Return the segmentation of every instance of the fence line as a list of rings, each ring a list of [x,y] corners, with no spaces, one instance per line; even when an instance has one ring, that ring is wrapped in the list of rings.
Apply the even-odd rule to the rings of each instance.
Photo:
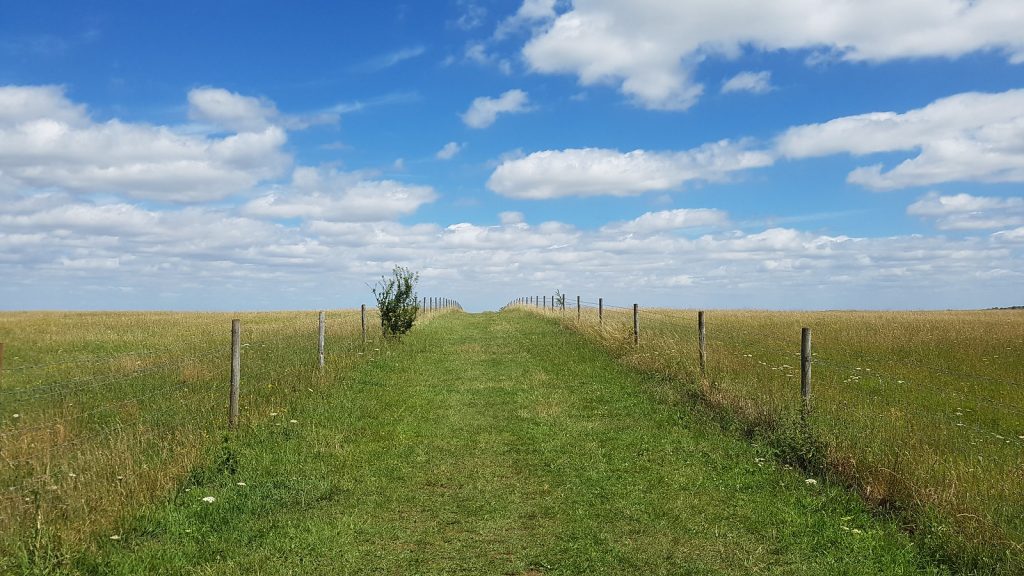
[[[109,466],[128,466],[135,474],[151,477],[165,466],[143,466],[141,456],[125,446],[149,446],[180,462],[198,455],[198,447],[207,445],[219,430],[240,430],[282,415],[295,394],[306,392],[333,366],[349,366],[378,355],[384,346],[376,347],[378,330],[370,334],[371,318],[365,305],[360,307],[358,328],[347,311],[344,323],[334,324],[335,315],[320,311],[306,316],[233,321],[215,334],[197,326],[186,326],[174,336],[185,344],[178,347],[153,347],[110,354],[79,354],[61,361],[17,364],[18,342],[9,335],[4,343],[5,357],[0,367],[0,468],[0,544],[23,532],[18,529],[38,520],[39,506],[58,511],[84,497],[68,480],[68,473],[80,483],[84,475],[96,479],[124,472]],[[418,311],[420,319],[462,308],[454,298],[431,297],[432,307]],[[72,514],[62,512],[57,521],[63,525],[75,521]],[[167,433],[180,441],[173,445],[160,444]],[[107,491],[111,488],[89,483],[93,490]],[[27,496],[36,504],[24,504]],[[98,506],[117,506],[105,501]],[[29,358],[40,357],[34,349]],[[218,339],[222,344],[205,345]]]
[[[745,342],[743,346],[761,354],[765,357],[778,356],[794,358],[796,366],[785,363],[773,367],[776,363],[757,360],[750,354],[741,354],[730,352],[737,345],[706,338],[705,311],[699,309],[696,313],[696,329],[693,335],[698,359],[698,373],[703,380],[707,377],[708,342],[715,345],[714,352],[737,357],[746,357],[774,370],[788,369],[787,376],[799,375],[799,410],[804,420],[811,411],[812,367],[815,363],[837,370],[842,369],[857,371],[861,369],[810,352],[810,328],[801,328],[801,349],[782,352],[761,347]],[[954,389],[946,389],[918,381],[913,382],[886,374],[881,371],[868,369],[872,376],[889,381],[908,389],[912,387],[926,389],[937,394],[951,395],[967,402],[985,403],[1000,411],[1024,416],[1024,411],[999,400],[980,394],[968,395]],[[640,309],[636,303],[632,307],[609,305],[600,297],[596,303],[577,296],[578,307],[584,305],[600,310],[611,310],[632,313],[632,337],[634,346],[640,347],[639,317],[652,317],[674,323],[684,320],[689,312],[667,313],[657,310]],[[957,426],[971,429],[1024,447],[1024,438],[1016,437],[1006,430],[1001,433],[980,425],[956,421]],[[943,374],[969,379],[969,375],[917,362],[901,360],[901,363]],[[516,298],[509,302],[505,307],[539,308],[528,298]],[[977,374],[983,380],[1013,388],[1017,385],[1004,380]],[[576,324],[583,322],[581,315],[577,315]],[[551,311],[540,306],[541,311]],[[629,323],[628,315],[624,320]]]

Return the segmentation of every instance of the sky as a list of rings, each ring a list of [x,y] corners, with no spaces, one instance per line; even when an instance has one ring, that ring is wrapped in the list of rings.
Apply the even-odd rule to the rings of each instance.
[[[1024,8],[1020,0],[458,0],[349,2],[0,0],[0,309],[100,309],[246,310],[343,308],[373,302],[369,287],[398,265],[419,272],[419,295],[453,297],[469,310],[496,309],[515,297],[560,293],[619,305],[791,309],[920,309],[981,308],[1024,304]]]

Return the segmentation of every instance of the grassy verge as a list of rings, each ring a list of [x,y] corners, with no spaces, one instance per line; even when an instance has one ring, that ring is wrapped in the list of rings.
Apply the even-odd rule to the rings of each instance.
[[[1024,390],[1018,384],[1024,380],[1024,315],[1019,311],[941,312],[930,313],[850,312],[788,313],[744,311],[712,311],[707,313],[708,362],[706,379],[699,374],[696,311],[655,309],[641,311],[641,346],[633,347],[631,311],[607,307],[602,326],[594,309],[585,309],[578,323],[575,311],[548,313],[603,346],[629,365],[674,379],[744,423],[750,433],[766,438],[784,455],[853,488],[878,507],[899,512],[919,543],[942,554],[964,571],[1024,573]],[[799,414],[799,338],[802,325],[813,329],[813,374],[812,409],[805,428]]]
[[[173,497],[129,518],[97,541],[97,549],[78,555],[72,569],[86,573],[125,574],[711,574],[881,574],[939,573],[894,524],[874,517],[854,495],[773,463],[768,447],[751,445],[721,431],[672,386],[637,375],[582,338],[564,332],[549,320],[520,312],[482,315],[446,314],[417,329],[402,342],[296,404],[286,420],[229,439],[206,465],[197,467]]]
[[[242,368],[241,429],[250,430],[274,419],[287,419],[293,405],[318,390],[325,380],[347,373],[364,358],[358,310],[328,312],[324,371],[317,368],[317,313],[311,312],[220,314],[172,313],[71,313],[41,312],[0,314],[0,341],[5,343],[4,368],[0,375],[0,572],[41,570],[64,563],[71,550],[79,550],[99,534],[106,534],[123,514],[162,497],[175,488],[221,439],[226,426],[231,318],[242,320]],[[370,339],[378,339],[378,320],[369,316]]]

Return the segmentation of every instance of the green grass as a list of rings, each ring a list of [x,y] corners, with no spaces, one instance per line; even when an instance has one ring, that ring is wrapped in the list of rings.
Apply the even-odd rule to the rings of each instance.
[[[241,429],[255,429],[277,419],[287,418],[294,404],[320,389],[330,378],[341,377],[364,359],[358,310],[328,312],[325,370],[317,370],[317,312],[300,312],[226,314],[172,313],[83,313],[33,312],[0,314],[0,341],[5,343],[4,368],[0,376],[0,572],[20,570],[29,565],[59,564],[69,552],[84,547],[98,534],[105,534],[128,511],[167,496],[217,443],[226,427],[231,318],[242,320],[242,370]],[[379,321],[371,311],[369,322],[371,340],[379,339]]]
[[[701,378],[698,363],[696,311],[655,309],[641,311],[641,346],[633,346],[631,310],[608,308],[602,328],[593,309],[584,310],[581,323],[577,323],[575,310],[551,313],[567,327],[579,331],[630,366],[671,379],[744,424],[749,433],[774,445],[783,455],[852,488],[878,507],[899,512],[902,521],[916,534],[916,542],[945,556],[962,571],[1024,573],[1024,350],[1024,312],[1017,310],[926,312],[793,312],[711,311],[707,312],[708,366],[706,381]],[[800,420],[799,330],[804,326],[813,329],[813,367],[812,408],[805,430]]]
[[[858,497],[828,482],[807,483],[805,475],[776,463],[768,446],[753,445],[724,430],[677,386],[663,380],[638,375],[583,338],[559,329],[551,320],[521,312],[479,315],[447,314],[415,329],[405,340],[293,404],[287,418],[230,436],[165,500],[129,515],[68,561],[66,572],[117,574],[747,574],[888,574],[941,573],[893,523],[870,513]]]

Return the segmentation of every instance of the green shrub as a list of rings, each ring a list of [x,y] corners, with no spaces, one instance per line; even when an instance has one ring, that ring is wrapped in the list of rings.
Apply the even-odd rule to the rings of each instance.
[[[419,310],[418,298],[414,291],[415,284],[419,279],[418,274],[400,266],[395,266],[390,277],[382,276],[380,281],[372,290],[377,302],[383,333],[387,336],[397,336],[408,332],[413,325],[416,316]]]

